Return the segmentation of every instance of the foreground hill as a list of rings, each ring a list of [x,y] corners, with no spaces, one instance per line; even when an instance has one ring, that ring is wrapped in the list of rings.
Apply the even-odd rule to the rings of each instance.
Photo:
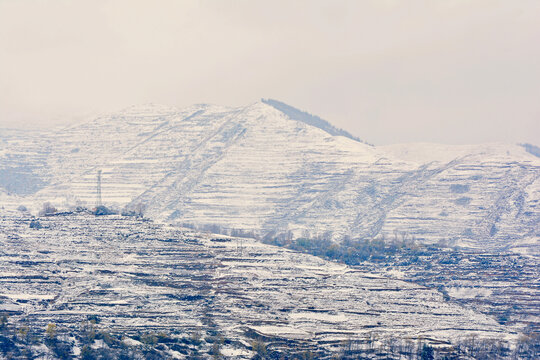
[[[311,256],[263,244],[254,240],[207,235],[129,217],[113,216],[96,217],[85,213],[39,217],[40,229],[30,228],[31,218],[14,213],[0,218],[0,316],[8,314],[10,326],[30,328],[35,336],[41,336],[49,324],[54,324],[59,333],[77,333],[81,327],[93,326],[84,322],[91,319],[101,337],[67,338],[68,352],[78,353],[85,342],[95,350],[103,346],[103,339],[110,345],[111,336],[120,338],[130,346],[144,345],[136,340],[147,334],[165,334],[171,337],[168,347],[161,347],[167,358],[193,354],[195,342],[210,352],[210,338],[221,337],[220,352],[233,358],[249,358],[254,355],[252,341],[262,338],[270,350],[289,352],[293,349],[305,349],[327,355],[340,353],[347,342],[358,341],[355,346],[374,346],[389,342],[397,352],[397,341],[415,344],[419,341],[447,348],[464,339],[489,339],[515,341],[519,334],[499,324],[493,318],[446,300],[439,291],[412,283],[375,275]],[[181,339],[193,339],[187,343],[178,343]],[[44,352],[38,346],[32,352]]]
[[[107,205],[134,207],[145,206],[147,216],[180,224],[217,225],[225,229],[239,229],[277,235],[291,232],[295,235],[313,237],[324,234],[338,240],[346,236],[365,238],[382,237],[410,237],[428,243],[439,242],[483,249],[512,249],[537,254],[540,225],[540,159],[520,145],[495,144],[471,146],[447,146],[432,144],[413,144],[373,147],[322,120],[274,100],[265,100],[245,107],[235,108],[207,105],[197,105],[184,109],[152,105],[134,107],[61,130],[45,133],[2,132],[0,138],[0,187],[17,197],[3,203],[12,208],[22,203],[36,212],[43,202],[50,201],[58,208],[95,203],[96,170],[103,169],[103,198]]]

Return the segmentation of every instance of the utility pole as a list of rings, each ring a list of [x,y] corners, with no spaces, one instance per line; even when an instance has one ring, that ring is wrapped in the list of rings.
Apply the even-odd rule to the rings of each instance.
[[[239,255],[242,256],[243,254],[243,239],[241,237],[237,237],[236,242],[236,247],[237,253],[241,254]]]
[[[96,199],[96,208],[102,206],[101,186],[101,180],[102,170],[98,170],[97,173],[97,180]]]

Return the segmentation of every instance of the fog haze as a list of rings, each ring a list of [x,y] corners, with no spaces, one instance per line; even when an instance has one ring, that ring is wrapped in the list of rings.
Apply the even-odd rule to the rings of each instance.
[[[262,98],[274,98],[319,116],[369,142],[376,144],[419,141],[457,144],[487,142],[540,142],[540,2],[480,0],[413,1],[170,1],[98,0],[76,1],[0,0],[0,127],[48,127],[75,122],[93,114],[115,111],[131,105],[152,102],[182,107],[197,103],[211,103],[234,106],[246,105]]]

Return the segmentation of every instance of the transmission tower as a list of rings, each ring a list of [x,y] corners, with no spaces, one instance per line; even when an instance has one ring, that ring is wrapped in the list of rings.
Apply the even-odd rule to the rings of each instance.
[[[101,186],[101,180],[102,170],[98,170],[97,173],[97,179],[96,198],[96,208],[102,206]]]

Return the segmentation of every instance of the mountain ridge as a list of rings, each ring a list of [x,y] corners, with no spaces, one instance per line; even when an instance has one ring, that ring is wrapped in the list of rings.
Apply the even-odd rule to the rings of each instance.
[[[266,104],[271,106],[282,112],[291,118],[291,119],[303,122],[309,125],[314,126],[329,133],[330,135],[347,137],[358,142],[367,143],[359,138],[354,136],[345,130],[334,127],[333,125],[317,116],[308,113],[293,107],[277,100],[271,99],[264,99],[264,98],[260,100]]]
[[[35,209],[43,202],[50,201],[61,207],[95,203],[95,170],[103,169],[103,197],[108,205],[120,207],[146,204],[148,217],[178,223],[214,224],[224,228],[257,231],[262,236],[269,232],[315,236],[332,233],[331,238],[391,236],[398,232],[425,242],[447,241],[466,246],[499,248],[518,247],[523,251],[536,251],[539,233],[540,179],[540,161],[522,146],[498,144],[466,145],[417,144],[373,146],[342,134],[327,122],[314,125],[308,122],[317,118],[288,106],[289,114],[273,105],[282,104],[273,100],[262,100],[247,106],[234,108],[212,105],[196,105],[182,109],[153,104],[133,107],[52,133],[30,135],[26,139],[18,134],[3,140],[0,152],[4,183],[8,183],[22,165],[29,167],[29,175],[39,180],[38,190],[17,201]]]

